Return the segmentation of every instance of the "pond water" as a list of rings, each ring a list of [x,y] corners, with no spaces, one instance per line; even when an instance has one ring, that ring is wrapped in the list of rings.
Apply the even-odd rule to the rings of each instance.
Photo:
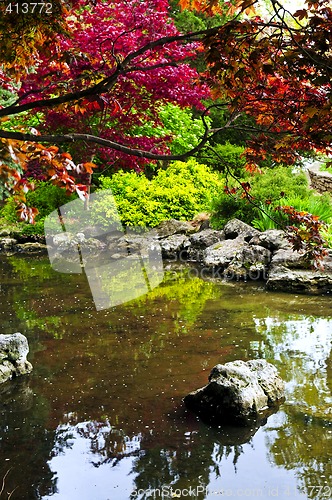
[[[324,499],[332,497],[331,467],[332,449],[332,358],[331,354],[332,326],[330,296],[314,297],[266,292],[260,283],[225,283],[200,279],[185,265],[167,267],[164,281],[147,295],[111,309],[96,311],[84,275],[63,275],[52,270],[46,258],[27,258],[15,256],[0,256],[0,315],[1,333],[21,332],[28,337],[30,348],[29,359],[35,368],[30,376],[4,384],[0,389],[0,497],[24,500],[37,499],[86,500],[172,498],[218,499],[226,497]],[[262,358],[273,362],[286,382],[286,402],[259,429],[211,428],[183,408],[182,399],[188,392],[206,384],[209,372],[215,364],[240,359]]]

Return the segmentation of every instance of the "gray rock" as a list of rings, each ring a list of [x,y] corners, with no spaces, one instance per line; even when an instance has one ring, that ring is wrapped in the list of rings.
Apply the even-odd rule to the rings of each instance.
[[[278,403],[284,399],[284,383],[279,376],[275,367],[263,359],[244,362],[240,360],[223,364],[216,365],[212,370],[209,377],[209,382],[206,386],[188,394],[184,399],[185,405],[196,413],[205,421],[215,424],[230,423],[238,425],[250,425],[267,411],[277,407]]]
[[[25,336],[18,332],[10,335],[0,335],[0,384],[14,377],[30,373],[32,369],[32,365],[27,361],[26,357],[29,351],[28,341]]]
[[[9,237],[5,237],[0,239],[0,249],[2,249],[5,251],[9,251],[14,250],[16,249],[17,241],[16,239]]]
[[[216,243],[225,239],[224,231],[219,231],[211,229],[206,229],[194,234],[189,237],[190,244],[189,255],[192,259],[200,261],[203,257],[203,252],[206,248],[211,246]]]
[[[17,251],[24,253],[35,253],[46,252],[48,247],[44,244],[36,242],[29,242],[27,243],[21,243],[16,246]]]
[[[7,237],[11,235],[11,234],[10,230],[5,229],[1,229],[3,230],[0,230],[0,238]]]
[[[167,238],[160,240],[160,245],[163,257],[169,259],[173,259],[177,257],[182,257],[180,256],[187,257],[187,251],[190,245],[189,239],[186,235],[182,234],[175,234]]]
[[[254,228],[238,219],[235,218],[227,222],[223,229],[226,239],[234,239],[240,237],[240,236],[247,241],[260,234],[260,231]]]
[[[152,236],[150,231],[145,233],[133,234],[126,234],[119,238],[114,237],[113,239],[109,239],[109,243],[108,247],[110,254],[113,259],[126,258],[131,255],[135,255],[148,256],[149,252],[155,252],[160,250],[160,241]]]
[[[239,252],[243,252],[242,251],[245,245],[247,245],[243,238],[239,237],[234,240],[227,240],[221,241],[207,248],[204,252],[203,256],[202,261],[205,266],[209,268],[218,268],[225,269],[229,265]]]
[[[276,251],[273,255],[271,262],[271,270],[275,268],[285,267],[292,268],[308,268],[309,264],[306,259],[304,252],[299,251],[295,251],[290,248],[286,249],[280,249]]]
[[[312,294],[320,294],[330,292],[332,292],[332,271],[327,269],[323,270],[297,269],[293,269],[282,266],[278,267],[274,266],[269,272],[268,280],[265,287],[269,290],[277,291],[300,292]]]
[[[194,234],[189,237],[190,242],[193,248],[204,249],[212,245],[217,242],[225,239],[224,231],[219,231],[211,229],[206,229]]]
[[[252,238],[249,242],[250,245],[256,245],[264,247],[273,252],[280,249],[290,249],[290,244],[287,239],[284,231],[275,229],[271,229],[258,234]]]
[[[66,243],[70,241],[73,237],[73,236],[71,233],[67,232],[62,232],[64,233],[59,233],[53,236],[53,244],[56,246],[58,246],[62,244],[62,243]]]
[[[266,279],[267,277],[269,264],[271,260],[271,251],[261,246],[246,244],[236,255],[233,260],[224,272],[225,277],[232,279],[245,279],[253,280]]]
[[[307,261],[303,252],[296,252],[290,249],[286,250],[279,249],[273,256],[268,275],[268,280],[266,286],[268,290],[281,291],[301,292],[313,294],[320,294],[332,291],[332,257],[331,253],[321,261],[322,269],[311,269]]]
[[[196,232],[196,228],[190,223],[185,221],[181,221],[174,219],[170,219],[172,220],[163,221],[156,227],[151,231],[151,235],[155,236],[159,238],[165,238],[171,236],[175,234],[190,234]]]

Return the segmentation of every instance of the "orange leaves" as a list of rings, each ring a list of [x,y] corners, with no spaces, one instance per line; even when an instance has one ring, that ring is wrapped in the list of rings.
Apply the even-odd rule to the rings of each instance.
[[[93,172],[93,169],[97,167],[96,166],[94,163],[90,162],[86,162],[82,164],[82,165],[87,173],[90,174],[94,173]]]
[[[179,4],[182,10],[186,9],[189,10],[194,10],[199,12],[203,12],[209,15],[212,15],[223,12],[219,5],[219,0],[179,0]]]

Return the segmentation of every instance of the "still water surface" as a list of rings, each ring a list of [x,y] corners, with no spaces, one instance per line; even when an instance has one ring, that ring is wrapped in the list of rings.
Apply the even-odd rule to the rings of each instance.
[[[5,384],[0,389],[0,498],[26,500],[38,499],[71,500],[120,500],[158,498],[193,498],[197,499],[248,498],[326,499],[332,497],[332,362],[331,349],[332,333],[331,298],[267,293],[260,284],[224,283],[198,279],[186,266],[169,268],[161,285],[144,297],[112,309],[96,312],[83,275],[65,275],[53,272],[46,258],[2,257],[0,261],[0,315],[1,333],[21,332],[28,337],[30,346],[29,359],[35,368],[29,377]],[[258,429],[211,428],[183,409],[182,399],[186,393],[206,384],[209,372],[216,363],[261,357],[273,362],[286,382],[287,392],[285,404]]]

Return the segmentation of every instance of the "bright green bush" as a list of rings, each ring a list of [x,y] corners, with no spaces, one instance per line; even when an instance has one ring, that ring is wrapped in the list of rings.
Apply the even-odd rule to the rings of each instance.
[[[228,142],[225,144],[216,144],[212,149],[217,153],[207,152],[208,153],[204,161],[211,169],[217,170],[226,174],[228,169],[237,177],[242,177],[248,175],[245,171],[245,166],[246,160],[242,155],[244,152],[244,147],[232,144]]]
[[[281,166],[265,170],[263,174],[256,174],[250,177],[243,177],[243,181],[249,181],[251,186],[250,193],[253,199],[254,205],[249,203],[246,198],[243,198],[241,189],[232,196],[222,192],[212,201],[212,225],[218,228],[223,227],[226,222],[235,217],[240,219],[249,224],[255,219],[259,217],[260,212],[258,207],[269,199],[273,202],[273,206],[284,203],[285,198],[294,198],[309,199],[311,195],[306,176],[303,172],[297,173],[290,167],[283,167]],[[235,181],[230,181],[230,187],[237,187],[240,185]]]
[[[156,127],[153,123],[149,121],[143,125],[134,130],[135,135],[151,137],[166,137],[172,154],[182,154],[194,148],[198,143],[205,131],[203,123],[201,118],[193,118],[191,111],[188,109],[183,109],[176,105],[170,103],[161,107],[159,114],[162,125]],[[206,122],[210,124],[210,119],[206,116]]]
[[[111,189],[101,200],[94,203],[91,212],[91,221],[107,227],[115,215],[112,200],[114,195],[118,212],[122,222],[126,226],[133,227],[137,226],[154,227],[164,220],[172,218],[183,220],[191,219],[199,212],[207,209],[211,202],[211,197],[216,195],[222,188],[222,182],[219,174],[213,172],[204,165],[197,163],[193,158],[186,162],[175,161],[165,170],[159,170],[158,174],[151,180],[134,172],[119,172],[110,177],[100,177],[102,190]]]

